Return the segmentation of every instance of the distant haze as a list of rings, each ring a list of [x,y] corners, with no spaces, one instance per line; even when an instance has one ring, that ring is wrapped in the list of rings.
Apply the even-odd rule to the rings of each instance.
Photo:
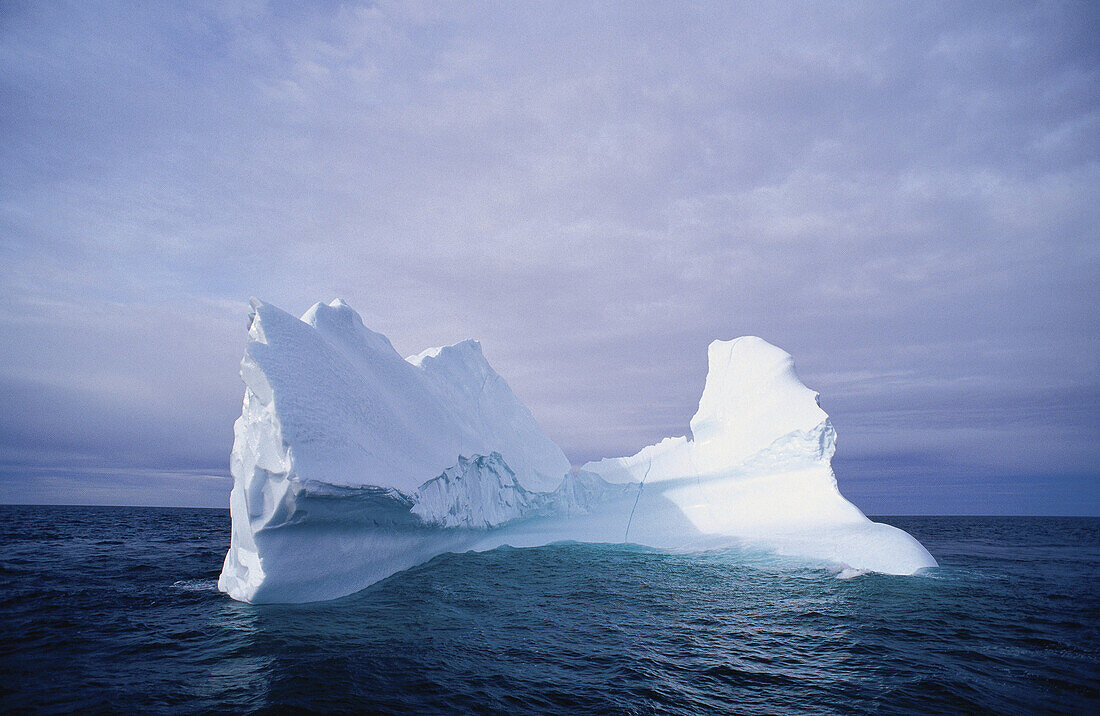
[[[1100,5],[1093,3],[413,3],[55,3],[15,2],[0,6],[0,501],[227,505],[228,456],[243,389],[237,373],[251,294],[299,314],[315,301],[343,297],[405,354],[471,337],[574,463],[632,452],[665,436],[685,434],[702,389],[709,341],[753,333],[793,353],[802,380],[820,393],[839,435],[836,471],[842,492],[869,513],[1100,513]]]

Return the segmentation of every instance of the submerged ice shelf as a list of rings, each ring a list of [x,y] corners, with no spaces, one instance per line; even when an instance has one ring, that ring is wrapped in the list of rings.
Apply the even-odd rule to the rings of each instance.
[[[447,551],[540,545],[563,540],[636,543],[651,547],[691,549],[721,544],[751,546],[848,570],[908,574],[937,563],[918,542],[902,530],[872,522],[840,495],[830,464],[836,435],[814,392],[798,381],[790,355],[755,336],[711,343],[705,388],[688,437],[669,438],[632,456],[591,462],[577,472],[484,358],[477,341],[466,341],[402,359],[385,337],[366,328],[359,315],[341,300],[316,304],[299,319],[254,298],[241,374],[246,386],[242,414],[234,426],[231,542],[218,587],[237,600],[252,602],[303,602],[341,597]]]

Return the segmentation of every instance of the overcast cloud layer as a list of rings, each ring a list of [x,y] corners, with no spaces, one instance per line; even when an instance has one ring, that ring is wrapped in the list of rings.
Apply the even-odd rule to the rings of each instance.
[[[315,301],[342,296],[404,353],[478,336],[489,359],[576,465],[685,433],[703,385],[709,341],[754,333],[792,352],[803,381],[818,391],[840,434],[836,470],[843,492],[871,513],[1100,513],[1100,17],[1092,3],[644,4],[365,5],[346,3],[225,5],[4,2],[0,21],[0,501],[226,504],[228,455],[243,388],[237,375],[251,294],[299,314]]]

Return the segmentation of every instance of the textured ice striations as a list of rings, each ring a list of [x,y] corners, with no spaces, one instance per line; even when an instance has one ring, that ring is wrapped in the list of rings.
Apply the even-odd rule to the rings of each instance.
[[[240,372],[247,388],[232,450],[231,543],[218,585],[233,598],[254,603],[316,601],[344,596],[444,552],[541,545],[557,541],[632,542],[660,548],[748,545],[849,570],[907,574],[936,563],[923,547],[903,531],[871,522],[840,495],[830,465],[836,435],[812,392],[798,381],[789,355],[757,338],[712,343],[706,387],[689,438],[671,438],[629,457],[590,463],[574,474],[565,457],[484,358],[476,341],[466,341],[403,359],[385,337],[366,328],[357,313],[340,300],[314,306],[300,319],[253,299],[248,343]]]

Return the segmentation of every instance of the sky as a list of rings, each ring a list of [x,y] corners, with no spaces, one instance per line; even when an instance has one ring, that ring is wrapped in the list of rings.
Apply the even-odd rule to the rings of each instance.
[[[1100,6],[1088,2],[594,3],[4,2],[0,6],[0,502],[226,506],[232,429],[244,391],[238,373],[252,295],[300,315],[315,301],[343,297],[404,354],[476,336],[486,356],[576,466],[685,433],[702,389],[709,341],[756,334],[792,353],[801,379],[819,393],[840,437],[834,465],[842,492],[870,514],[1100,514]]]

